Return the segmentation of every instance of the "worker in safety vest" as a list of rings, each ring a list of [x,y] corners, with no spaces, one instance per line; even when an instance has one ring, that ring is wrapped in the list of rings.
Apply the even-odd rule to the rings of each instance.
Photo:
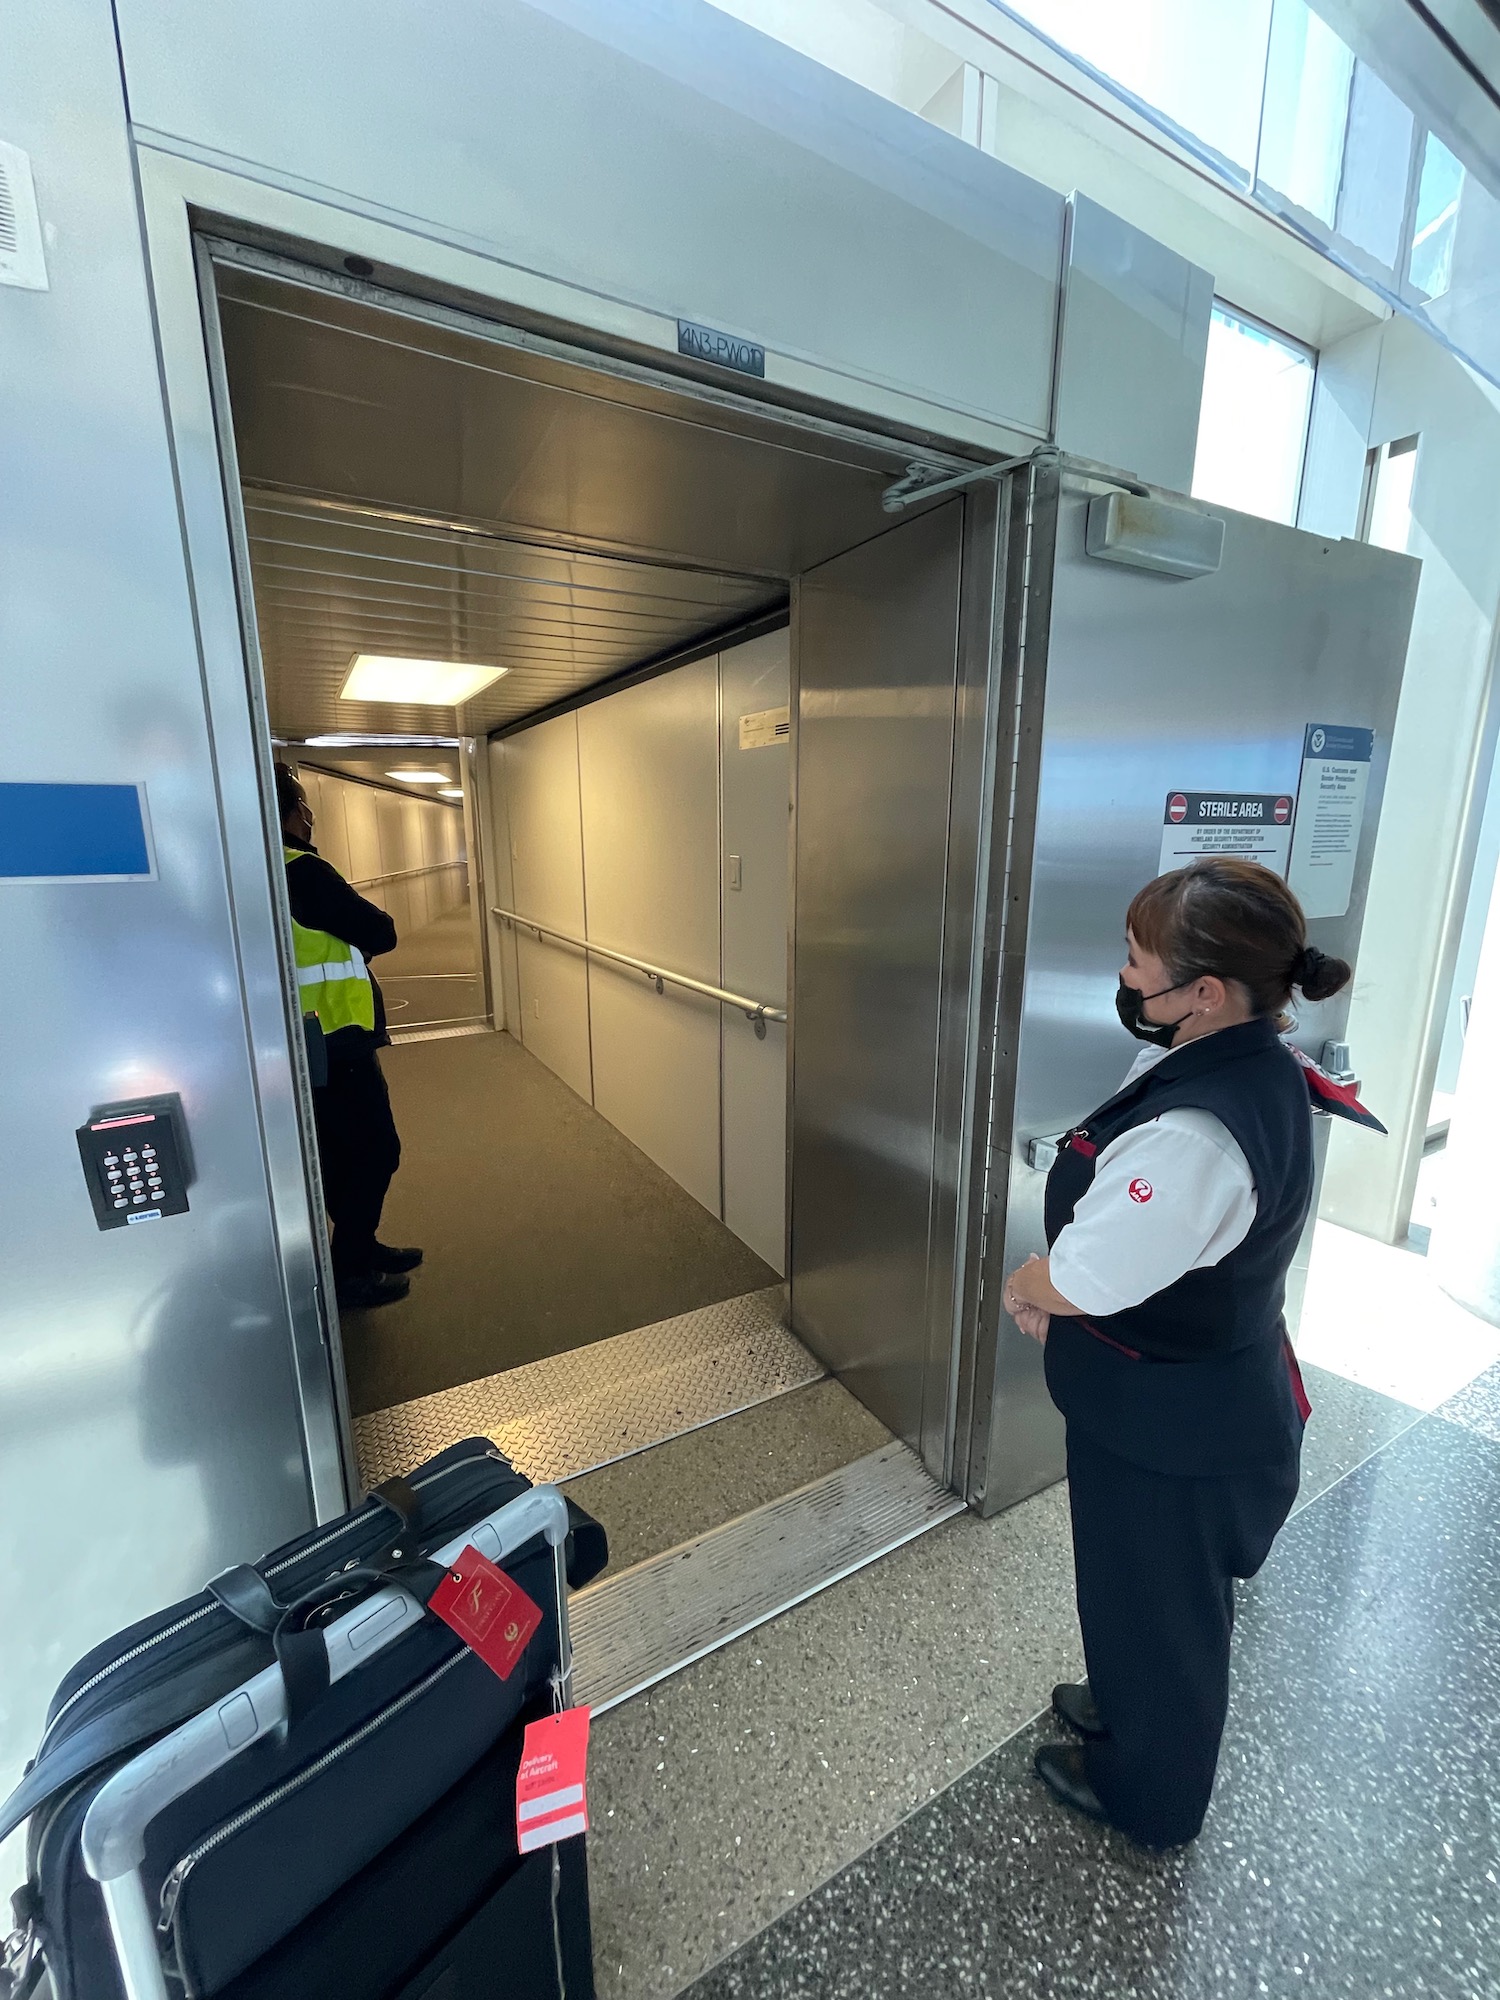
[[[300,1004],[303,1015],[318,1017],[327,1054],[327,1078],[313,1090],[318,1145],[338,1302],[342,1308],[372,1308],[404,1297],[410,1287],[407,1273],[422,1262],[422,1250],[382,1245],[377,1234],[385,1195],[400,1161],[400,1143],[377,1051],[388,1043],[382,997],[366,961],[395,948],[398,933],[389,914],[358,894],[312,846],[313,816],[304,790],[289,766],[277,765],[275,775],[286,865]]]

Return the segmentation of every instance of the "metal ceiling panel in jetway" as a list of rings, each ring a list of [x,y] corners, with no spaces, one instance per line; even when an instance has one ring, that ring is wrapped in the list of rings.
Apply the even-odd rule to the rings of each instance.
[[[505,668],[504,676],[464,706],[464,733],[482,734],[639,663],[782,602],[785,587],[763,580],[555,550],[539,543],[406,523],[354,508],[325,509],[295,496],[253,489],[245,495],[246,520],[270,712],[278,731],[294,737],[328,731],[403,732],[446,731],[453,709],[340,701],[339,692],[356,651],[487,663]]]
[[[700,642],[785,602],[788,579],[888,525],[879,496],[910,459],[904,447],[798,428],[747,405],[689,396],[488,335],[481,325],[405,311],[237,266],[220,266],[220,312],[272,726],[293,737],[337,730],[482,734],[634,666]],[[462,709],[344,703],[338,696],[354,652],[361,651],[496,664],[506,673]]]

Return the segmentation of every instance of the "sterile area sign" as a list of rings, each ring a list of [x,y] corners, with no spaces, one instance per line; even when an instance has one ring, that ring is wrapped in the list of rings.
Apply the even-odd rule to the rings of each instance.
[[[1309,724],[1306,730],[1288,879],[1308,918],[1338,917],[1348,913],[1374,747],[1374,731],[1365,728],[1328,724]]]
[[[1211,855],[1230,855],[1250,859],[1285,875],[1291,853],[1294,801],[1291,794],[1200,793],[1181,790],[1166,795],[1158,872],[1164,874]]]

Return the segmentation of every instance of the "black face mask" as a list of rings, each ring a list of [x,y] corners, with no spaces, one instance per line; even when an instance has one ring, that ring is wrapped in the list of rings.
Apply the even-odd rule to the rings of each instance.
[[[1121,1023],[1132,1036],[1144,1042],[1167,1048],[1172,1046],[1178,1029],[1195,1011],[1190,1009],[1175,1021],[1162,1024],[1153,1023],[1145,1019],[1143,1009],[1146,1002],[1163,996],[1190,982],[1185,981],[1148,995],[1128,985],[1121,977],[1115,998],[1116,1010]]]

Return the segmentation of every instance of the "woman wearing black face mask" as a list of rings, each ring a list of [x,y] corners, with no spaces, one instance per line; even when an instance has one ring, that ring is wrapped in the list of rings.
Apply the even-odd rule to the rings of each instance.
[[[1156,1848],[1194,1838],[1209,1803],[1227,1704],[1234,1579],[1258,1571],[1295,1498],[1306,1399],[1281,1319],[1285,1278],[1309,1209],[1313,1179],[1310,1092],[1344,1114],[1375,1123],[1352,1098],[1290,1051],[1279,1030],[1294,986],[1310,1001],[1332,996],[1349,981],[1349,965],[1308,948],[1302,910],[1283,880],[1251,862],[1211,858],[1147,884],[1127,913],[1128,956],[1115,1002],[1123,1025],[1147,1044],[1116,1095],[1067,1136],[1049,1177],[1045,1210],[1050,1258],[1030,1260],[1006,1281],[1005,1305],[1025,1332],[1045,1342],[1048,1389],[1065,1417],[1078,1603],[1089,1680],[1054,1691],[1054,1711],[1083,1741],[1039,1750],[1037,1772],[1062,1801]]]

